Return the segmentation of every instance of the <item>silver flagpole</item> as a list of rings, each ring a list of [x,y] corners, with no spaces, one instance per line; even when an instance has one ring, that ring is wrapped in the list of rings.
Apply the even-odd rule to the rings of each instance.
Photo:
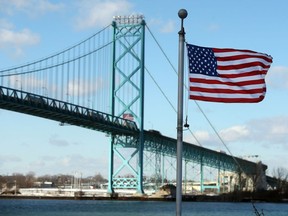
[[[178,15],[181,20],[181,29],[178,34],[179,34],[179,45],[178,66],[178,101],[177,122],[177,166],[176,187],[176,216],[181,216],[182,212],[181,213],[182,207],[182,166],[183,132],[183,96],[184,78],[183,80],[184,74],[184,49],[185,33],[183,25],[183,20],[187,17],[188,13],[185,9],[180,9],[178,13]]]

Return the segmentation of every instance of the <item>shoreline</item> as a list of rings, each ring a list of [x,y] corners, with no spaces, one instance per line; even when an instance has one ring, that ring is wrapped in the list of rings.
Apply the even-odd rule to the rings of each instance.
[[[119,200],[138,201],[175,201],[175,198],[163,197],[148,197],[144,195],[145,196],[110,196],[112,197],[104,196],[36,196],[16,195],[0,195],[0,200],[3,199],[32,199],[61,200]]]
[[[162,201],[173,202],[177,200],[172,197],[153,197],[142,195],[144,196],[86,196],[33,196],[21,195],[0,195],[0,200],[3,199],[31,199],[56,200],[104,200],[127,201]],[[262,198],[252,197],[251,196],[247,197],[237,197],[225,194],[225,195],[214,196],[200,195],[183,195],[182,200],[184,202],[240,202],[257,202],[284,203],[288,203],[288,199],[269,199],[269,197]]]

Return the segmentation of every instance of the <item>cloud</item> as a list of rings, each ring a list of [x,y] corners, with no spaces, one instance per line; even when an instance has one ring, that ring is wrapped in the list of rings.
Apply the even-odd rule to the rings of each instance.
[[[17,162],[21,162],[22,160],[21,158],[16,156],[10,155],[0,155],[0,168],[3,164],[8,163]]]
[[[246,125],[237,125],[226,129],[221,130],[220,135],[225,141],[230,142],[236,141],[240,139],[245,139],[250,136],[250,132]]]
[[[288,148],[288,116],[275,116],[268,118],[260,119],[256,119],[249,121],[242,125],[236,125],[220,130],[219,133],[220,136],[226,144],[232,145],[236,143],[242,142],[249,143],[256,143],[261,145],[266,148],[273,145],[273,146],[277,145],[284,149]],[[217,136],[213,133],[209,133],[208,131],[196,131],[193,132],[195,136],[202,146],[216,146],[221,142]]]
[[[0,19],[0,49],[5,52],[9,54],[13,57],[18,57],[23,55],[24,51],[24,47],[31,46],[40,43],[40,36],[27,28],[19,29],[15,29],[14,24],[7,20],[7,18],[15,16],[21,17],[26,16],[33,17],[37,17],[46,13],[51,12],[58,11],[65,6],[61,3],[53,3],[48,0],[0,0],[0,13],[6,15],[6,19]]]
[[[175,31],[175,22],[171,20],[165,21],[161,19],[157,19],[153,18],[148,20],[146,20],[147,25],[150,27],[154,27],[156,30],[161,32],[162,33],[170,33]]]
[[[33,33],[28,29],[24,29],[20,31],[17,32],[9,29],[1,28],[0,29],[0,47],[3,47],[11,45],[15,47],[20,47],[28,45],[33,45],[38,43],[40,39],[38,38],[40,37]]]
[[[272,117],[264,119],[259,119],[251,120],[251,121],[247,123],[251,134],[250,134],[249,138],[255,142],[261,143],[265,146],[270,146],[271,144],[275,145],[279,145],[283,147],[283,148],[287,148],[288,146],[288,116],[274,116],[276,117]]]
[[[205,143],[210,143],[211,140],[212,142],[211,138],[211,134],[207,131],[198,131],[194,132],[194,134],[197,139],[198,141],[199,139],[200,144]]]
[[[57,158],[59,159],[55,163],[61,166],[68,167],[74,167],[78,170],[81,170],[81,167],[86,166],[91,167],[87,164],[95,164],[96,163],[96,159],[94,158],[85,157],[79,154],[75,154],[71,155],[67,155],[61,158]],[[92,165],[93,168],[94,165]],[[79,168],[76,168],[77,167]]]
[[[220,26],[218,24],[214,23],[210,24],[208,27],[208,31],[214,32],[219,30],[220,28]]]
[[[40,37],[36,34],[32,32],[28,29],[24,29],[17,31],[13,29],[13,25],[9,23],[9,22],[2,19],[1,21],[0,19],[0,49],[4,50],[4,51],[17,57],[18,56],[22,56],[24,47],[38,44],[40,41]]]
[[[104,165],[105,167],[105,165],[108,160],[106,158],[103,162],[103,158],[97,158],[85,157],[82,155],[78,154],[75,154],[71,155],[67,155],[63,157],[59,158],[55,162],[55,163],[57,166],[66,167],[73,167],[74,170],[80,170],[84,172],[86,171],[91,173],[94,173],[94,170],[101,169],[106,169],[102,166]]]
[[[57,135],[53,135],[51,138],[50,136],[49,143],[52,145],[63,147],[69,146],[69,142],[65,140],[61,139],[59,139]]]
[[[22,12],[29,15],[30,16],[36,16],[40,14],[43,14],[47,12],[56,11],[60,10],[64,5],[61,3],[53,3],[48,0],[8,0],[10,1],[4,0],[0,0],[0,6],[1,4],[0,11],[1,11],[11,16],[20,12]]]
[[[267,72],[266,81],[268,86],[275,89],[279,90],[288,89],[288,67],[282,66],[274,66],[276,67],[271,67],[268,73]]]
[[[174,31],[175,29],[175,22],[173,21],[169,21],[163,25],[160,30],[162,33],[169,33]]]
[[[68,95],[73,97],[78,96],[78,94],[82,96],[82,95],[86,95],[97,94],[95,93],[106,87],[110,85],[106,84],[110,81],[106,80],[102,79],[104,78],[98,77],[97,79],[93,80],[93,84],[92,88],[85,88],[85,86],[87,86],[91,85],[91,80],[85,80],[77,81],[79,80],[72,81],[74,80],[69,81],[68,86]]]
[[[29,169],[34,171],[39,175],[47,174],[51,175],[52,174],[67,173],[75,175],[75,174],[85,176],[92,175],[96,173],[100,173],[104,175],[106,174],[108,165],[108,161],[104,154],[103,157],[95,157],[95,158],[84,156],[80,154],[74,154],[70,155],[67,155],[59,157],[54,157],[50,159],[43,156],[40,160],[33,162],[29,164]]]
[[[9,29],[13,28],[15,26],[7,20],[5,19],[0,19],[0,28]]]
[[[29,164],[29,168],[32,170],[42,169],[46,166],[46,162],[41,160],[38,160],[34,161],[30,163]]]
[[[103,1],[99,0],[92,1],[86,0],[82,0],[77,3],[78,11],[78,18],[76,18],[76,25],[77,29],[84,29],[96,27],[101,27],[105,26],[110,23],[113,17],[113,16],[122,15],[128,15],[132,13],[132,4],[129,2],[125,0],[107,0]]]

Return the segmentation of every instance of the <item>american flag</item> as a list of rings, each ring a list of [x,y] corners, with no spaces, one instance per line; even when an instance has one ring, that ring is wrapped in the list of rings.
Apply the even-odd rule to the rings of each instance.
[[[190,99],[214,102],[237,103],[255,103],[263,100],[266,92],[265,76],[272,62],[272,57],[266,54],[256,52],[248,50],[242,50],[227,48],[211,48],[203,47],[187,44],[187,51],[189,62],[189,95]]]
[[[128,113],[124,113],[123,116],[123,118],[129,120],[134,121],[134,116],[132,114]]]

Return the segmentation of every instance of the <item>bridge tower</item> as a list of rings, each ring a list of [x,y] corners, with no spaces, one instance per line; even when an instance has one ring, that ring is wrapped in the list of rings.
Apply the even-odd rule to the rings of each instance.
[[[111,86],[111,114],[115,116],[126,118],[135,121],[139,129],[139,135],[130,137],[111,134],[110,151],[109,162],[110,160],[108,182],[108,193],[113,194],[115,188],[135,188],[140,195],[144,193],[142,184],[143,176],[143,161],[144,139],[144,58],[145,32],[145,22],[143,15],[133,15],[129,16],[115,16],[112,25],[114,30],[113,37],[113,57]],[[120,160],[121,165],[116,167]]]

